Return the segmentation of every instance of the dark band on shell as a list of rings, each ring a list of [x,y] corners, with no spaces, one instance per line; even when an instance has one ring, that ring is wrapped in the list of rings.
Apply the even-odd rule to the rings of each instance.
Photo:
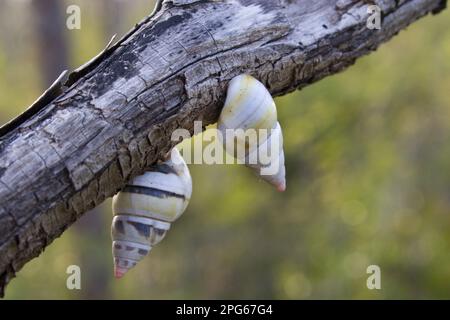
[[[124,192],[140,194],[148,195],[160,198],[164,198],[173,197],[179,198],[185,200],[185,196],[173,192],[162,190],[156,188],[148,187],[133,185],[127,185],[123,188],[122,192]]]

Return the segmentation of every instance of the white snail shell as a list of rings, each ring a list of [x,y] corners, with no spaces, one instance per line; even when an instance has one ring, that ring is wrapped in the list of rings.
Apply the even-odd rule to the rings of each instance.
[[[192,180],[187,165],[175,147],[171,152],[169,160],[155,166],[149,171],[135,178],[126,185],[123,190],[113,197],[113,212],[114,216],[111,229],[113,243],[112,247],[114,262],[114,270],[116,278],[121,277],[147,255],[150,250],[163,239],[173,222],[185,211],[192,194]]]
[[[264,180],[272,184],[280,191],[284,191],[286,187],[283,142],[281,127],[277,121],[277,110],[273,99],[270,93],[263,84],[251,76],[244,74],[234,77],[229,84],[225,104],[221,112],[218,122],[218,129],[221,133],[226,151],[241,160],[259,176]],[[265,139],[259,138],[251,144],[243,135],[237,133],[232,136],[233,139],[228,139],[227,129],[241,129],[243,130],[254,129],[258,132],[263,131],[267,133]],[[270,163],[264,162],[255,154],[268,154],[263,152],[274,152],[273,156]],[[262,169],[273,164],[277,170],[270,174],[263,174]],[[240,156],[236,153],[237,148],[243,148],[245,154]],[[251,162],[252,156],[256,156],[256,162]],[[271,150],[271,146],[276,146],[276,150]]]

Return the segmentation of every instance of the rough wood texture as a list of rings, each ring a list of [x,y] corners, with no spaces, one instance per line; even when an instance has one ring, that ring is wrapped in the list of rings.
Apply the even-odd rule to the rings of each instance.
[[[383,10],[382,30],[369,30],[366,26],[368,1],[340,0],[238,0],[218,1],[163,1],[153,16],[145,20],[83,72],[70,76],[63,93],[51,102],[40,106],[19,121],[8,126],[0,139],[0,292],[26,262],[36,256],[82,214],[114,194],[132,177],[143,172],[145,167],[153,163],[173,146],[169,136],[175,128],[193,129],[193,120],[203,120],[205,125],[215,122],[223,102],[227,83],[234,75],[248,72],[265,83],[273,95],[281,95],[310,84],[328,75],[339,72],[417,19],[431,12],[436,13],[445,7],[446,2],[441,0],[374,0]]]

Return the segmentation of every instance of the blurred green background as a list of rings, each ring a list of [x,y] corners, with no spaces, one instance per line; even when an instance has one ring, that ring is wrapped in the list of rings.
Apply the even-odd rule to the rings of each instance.
[[[120,281],[113,278],[110,237],[110,200],[84,216],[40,255],[25,266],[7,288],[6,298],[43,299],[51,298],[72,299],[86,298],[115,299],[278,298],[282,299],[343,298],[389,299],[396,298],[450,298],[450,13],[449,9],[434,17],[429,16],[413,25],[371,55],[358,60],[355,66],[340,74],[326,79],[303,90],[277,99],[280,122],[284,128],[288,189],[284,194],[277,193],[242,166],[224,166],[190,165],[194,183],[193,198],[187,211],[173,226],[166,239],[152,250],[151,254]],[[4,123],[27,107],[63,69],[77,67],[98,53],[114,33],[121,35],[153,10],[153,2],[141,0],[50,1],[0,0],[0,122]],[[67,4],[78,4],[82,10],[82,29],[70,31],[64,28]],[[82,289],[70,291],[66,287],[66,268],[73,264],[81,266]],[[368,290],[366,268],[372,264],[380,265],[382,290]]]

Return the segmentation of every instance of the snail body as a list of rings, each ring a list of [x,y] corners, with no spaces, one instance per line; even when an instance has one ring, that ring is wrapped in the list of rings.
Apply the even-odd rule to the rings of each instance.
[[[126,185],[118,194],[113,197],[113,212],[114,216],[111,229],[115,276],[119,278],[146,256],[152,248],[164,238],[172,223],[182,215],[188,205],[192,192],[192,180],[187,165],[175,147],[171,152],[168,160],[153,167],[142,175],[135,178]]]
[[[251,76],[244,74],[233,78],[229,84],[225,103],[218,120],[218,129],[221,133],[222,141],[225,149],[228,153],[233,155],[251,169],[264,180],[275,186],[280,191],[284,191],[286,187],[283,142],[281,127],[277,120],[277,110],[272,96],[263,84]],[[263,154],[271,154],[269,161],[263,161]],[[249,139],[252,132],[256,132],[257,138]],[[238,150],[245,150],[239,154]]]

